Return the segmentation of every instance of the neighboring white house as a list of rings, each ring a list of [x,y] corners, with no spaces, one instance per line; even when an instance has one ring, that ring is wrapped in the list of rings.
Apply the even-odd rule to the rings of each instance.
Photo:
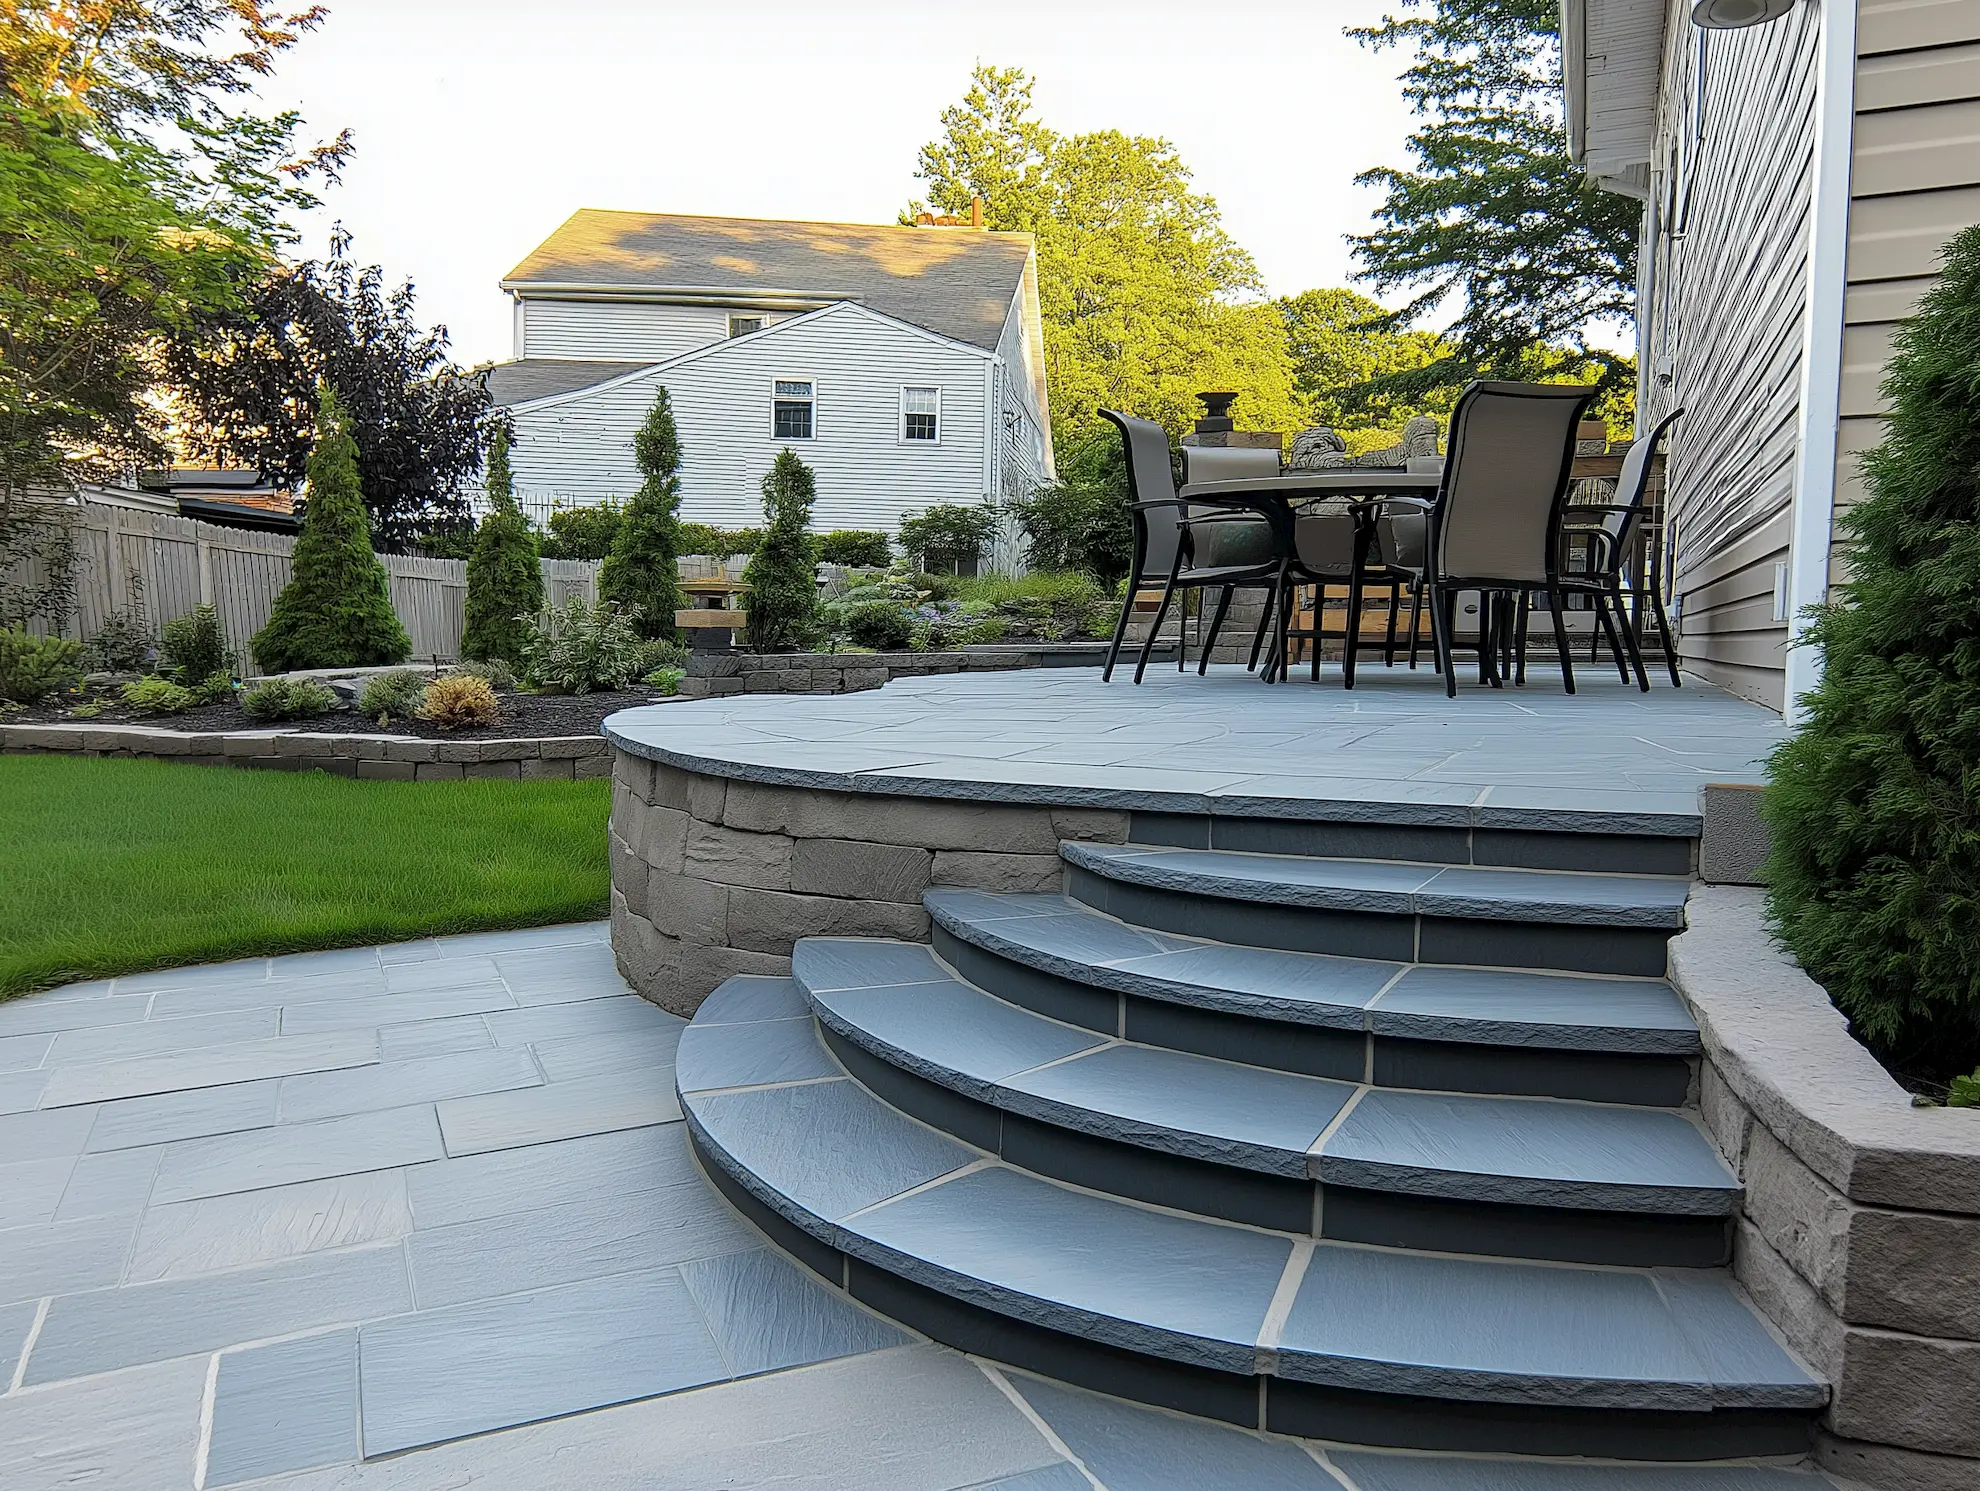
[[[631,442],[660,385],[668,388],[683,445],[683,518],[731,527],[761,524],[761,482],[780,449],[794,449],[817,474],[814,527],[896,529],[903,515],[939,503],[975,503],[1025,495],[1054,474],[1032,239],[966,227],[891,227],[579,210],[501,282],[514,301],[514,360],[487,369],[489,392],[512,415],[516,491],[528,504],[588,504],[629,497],[639,484]]]
[[[1814,684],[1811,651],[1795,646],[1802,609],[1823,599],[1834,573],[1833,518],[1861,495],[1854,458],[1881,438],[1879,384],[1893,329],[1935,277],[1940,246],[1980,216],[1980,0],[1561,0],[1570,148],[1592,179],[1644,202],[1639,274],[1640,426],[1682,405],[1669,456],[1671,584],[1682,605],[1681,650],[1691,670],[1779,710]]]

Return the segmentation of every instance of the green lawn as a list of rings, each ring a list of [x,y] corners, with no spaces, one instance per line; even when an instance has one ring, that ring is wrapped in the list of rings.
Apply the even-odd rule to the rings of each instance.
[[[81,979],[225,959],[601,917],[608,909],[608,781],[365,782],[327,775],[183,766],[159,762],[47,756],[0,756],[0,997]]]

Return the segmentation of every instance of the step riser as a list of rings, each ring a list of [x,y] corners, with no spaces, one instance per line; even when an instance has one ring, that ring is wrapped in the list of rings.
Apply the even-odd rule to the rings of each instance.
[[[1401,962],[1519,968],[1643,977],[1663,977],[1671,929],[1593,926],[1335,910],[1268,904],[1174,891],[1105,878],[1078,866],[1067,865],[1066,895],[1122,922],[1179,935],[1292,951]]]
[[[1695,869],[1697,840],[1687,837],[1331,822],[1137,812],[1130,815],[1129,844],[1329,858],[1370,859],[1487,867],[1689,876]]]
[[[822,1277],[882,1314],[954,1348],[1105,1393],[1254,1429],[1396,1448],[1640,1459],[1674,1462],[1805,1453],[1813,1434],[1808,1417],[1786,1412],[1709,1413],[1635,1412],[1606,1408],[1583,1410],[1398,1397],[1210,1370],[1103,1345],[1015,1319],[924,1287],[821,1243],[766,1206],[735,1181],[690,1124],[690,1138],[702,1168],[717,1190],[751,1223]]]
[[[1101,990],[1020,964],[956,937],[938,923],[933,930],[934,951],[965,979],[992,994],[1037,1013],[1107,1035],[1300,1074],[1381,1085],[1497,1095],[1544,1096],[1648,1106],[1684,1106],[1693,1087],[1693,1068],[1686,1058],[1553,1049],[1415,1041],[1223,1013]]]
[[[899,1110],[1031,1172],[1100,1192],[1219,1219],[1334,1240],[1437,1251],[1625,1266],[1717,1267],[1730,1257],[1730,1224],[1726,1219],[1496,1204],[1394,1194],[1247,1171],[1116,1141],[999,1109],[900,1069],[821,1022],[823,1041],[858,1082]]]

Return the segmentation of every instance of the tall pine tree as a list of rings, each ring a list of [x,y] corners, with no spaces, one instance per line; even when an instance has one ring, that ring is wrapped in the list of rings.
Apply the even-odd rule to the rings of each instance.
[[[681,446],[667,389],[658,387],[653,406],[633,440],[635,460],[645,480],[626,508],[610,554],[599,571],[600,598],[638,610],[637,628],[649,641],[675,637],[675,612],[684,605],[678,574]]]
[[[496,426],[489,440],[485,482],[491,510],[481,522],[466,570],[467,588],[462,652],[465,657],[482,660],[500,660],[518,668],[522,663],[529,621],[543,610],[544,588],[536,538],[514,499],[509,453],[512,438],[506,422]]]
[[[1807,722],[1771,758],[1765,809],[1773,834],[1767,876],[1771,917],[1784,942],[1850,1019],[1856,1035],[1903,1074],[1940,1080],[1980,1068],[1980,663],[1980,225],[1963,230],[1947,247],[1942,277],[1896,334],[1883,388],[1891,408],[1885,441],[1861,461],[1869,497],[1838,519],[1848,539],[1849,578],[1806,635],[1822,654],[1821,683],[1803,699]]]
[[[807,529],[816,492],[814,473],[787,447],[779,453],[761,485],[766,523],[763,541],[749,560],[742,579],[749,585],[747,644],[758,652],[789,651],[814,644],[822,630],[816,579],[816,549]]]
[[[268,622],[250,643],[257,665],[268,674],[312,668],[382,666],[403,662],[411,652],[410,640],[392,607],[387,573],[374,552],[358,475],[357,451],[338,397],[327,385],[320,389],[317,437],[307,463],[307,502],[302,530],[292,553],[292,577],[277,597]]]
[[[1412,298],[1386,321],[1391,329],[1411,324],[1457,300],[1457,317],[1443,335],[1449,351],[1437,359],[1372,377],[1366,391],[1407,400],[1478,377],[1535,378],[1561,373],[1563,362],[1587,364],[1605,394],[1629,391],[1635,374],[1632,360],[1587,341],[1590,326],[1632,316],[1640,202],[1596,187],[1569,158],[1565,127],[1557,0],[1403,0],[1404,14],[1348,33],[1370,47],[1409,47],[1416,59],[1400,77],[1405,95],[1426,122],[1408,140],[1415,169],[1379,167],[1356,178],[1386,191],[1374,232],[1349,238],[1365,281],[1381,292],[1408,292]]]

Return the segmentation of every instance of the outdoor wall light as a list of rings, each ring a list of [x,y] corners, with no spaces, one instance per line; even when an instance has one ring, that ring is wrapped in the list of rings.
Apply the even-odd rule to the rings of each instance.
[[[1779,18],[1793,8],[1795,0],[1698,0],[1691,10],[1691,18],[1696,26],[1707,29],[1738,29],[1766,23]]]

